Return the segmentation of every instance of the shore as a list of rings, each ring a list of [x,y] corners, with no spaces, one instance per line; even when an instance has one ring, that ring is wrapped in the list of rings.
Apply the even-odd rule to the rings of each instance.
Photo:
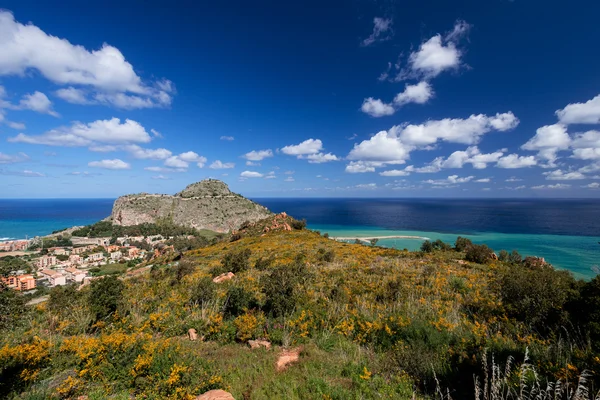
[[[331,239],[340,241],[353,240],[358,240],[368,242],[374,239],[380,240],[391,239],[404,239],[427,240],[431,240],[427,237],[418,236],[404,235],[391,235],[387,236],[381,236],[359,237],[358,236],[352,237],[330,237]]]

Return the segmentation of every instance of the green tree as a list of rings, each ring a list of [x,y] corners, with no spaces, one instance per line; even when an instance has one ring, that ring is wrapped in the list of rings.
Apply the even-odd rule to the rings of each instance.
[[[370,242],[371,246],[374,246],[372,247],[376,246],[376,245],[379,240],[380,239],[374,238],[372,239],[370,239]]]
[[[433,252],[434,248],[432,242],[428,240],[425,240],[422,244],[420,248],[421,252],[425,253],[429,253]]]
[[[194,305],[198,305],[202,306],[207,303],[214,299],[216,291],[216,286],[210,277],[204,277],[197,282],[192,291],[192,294],[190,299],[190,303]]]
[[[455,245],[454,247],[456,251],[463,252],[473,245],[472,241],[469,239],[458,236],[456,240]]]
[[[235,251],[233,250],[226,254],[221,261],[222,266],[225,271],[233,272],[235,274],[246,270],[250,268],[249,260],[251,253],[251,249],[242,249],[244,250]]]
[[[467,248],[465,258],[468,261],[481,264],[484,264],[491,260],[493,251],[486,245],[474,245],[474,244]]]
[[[288,315],[292,313],[297,304],[301,302],[302,293],[301,291],[304,284],[309,277],[309,275],[302,257],[298,257],[291,265],[279,265],[272,270],[271,274],[263,277],[261,281],[266,299],[265,310],[277,317]]]
[[[0,330],[14,328],[22,319],[26,311],[23,297],[18,295],[16,292],[1,281],[0,282]]]
[[[124,283],[115,276],[106,276],[101,279],[96,279],[91,282],[89,295],[88,298],[88,305],[91,311],[95,316],[97,321],[98,320],[104,319],[113,314],[121,305],[123,299]]]

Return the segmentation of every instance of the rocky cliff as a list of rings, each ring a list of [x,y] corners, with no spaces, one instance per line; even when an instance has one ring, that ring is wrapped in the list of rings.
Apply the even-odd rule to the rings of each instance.
[[[115,225],[129,226],[147,223],[158,223],[163,222],[200,229],[206,229],[218,232],[227,232],[238,229],[245,221],[253,222],[267,217],[272,214],[268,209],[238,194],[231,192],[224,182],[212,179],[208,179],[190,185],[176,195],[146,194],[146,193],[122,196],[115,201],[112,212],[112,220]]]

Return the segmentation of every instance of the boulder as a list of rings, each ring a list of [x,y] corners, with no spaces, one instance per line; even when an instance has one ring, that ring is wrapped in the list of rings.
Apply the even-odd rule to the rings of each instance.
[[[235,276],[235,274],[231,272],[226,272],[228,273],[224,273],[214,278],[213,281],[215,283],[220,283],[225,281],[230,280]]]
[[[269,349],[271,348],[271,344],[269,341],[263,340],[249,340],[248,343],[251,349],[256,349],[262,347],[266,347],[264,348]]]
[[[282,371],[286,369],[289,364],[299,361],[299,356],[301,351],[300,347],[294,349],[284,350],[280,353],[276,364],[276,368],[278,371]]]
[[[195,400],[235,400],[231,393],[219,389],[217,390],[211,390],[201,395],[196,397]]]
[[[194,341],[196,341],[198,339],[197,332],[194,328],[190,328],[188,331],[189,340]]]

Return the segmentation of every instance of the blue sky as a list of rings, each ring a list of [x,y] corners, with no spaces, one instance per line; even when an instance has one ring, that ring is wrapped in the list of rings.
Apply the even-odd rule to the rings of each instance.
[[[222,4],[187,2],[119,1],[96,2],[62,1],[60,8],[45,1],[3,1],[0,27],[0,198],[111,197],[134,192],[174,193],[194,181],[210,177],[225,180],[233,190],[252,197],[597,197],[600,192],[600,80],[598,51],[600,3],[593,1],[441,1],[233,2]]]

